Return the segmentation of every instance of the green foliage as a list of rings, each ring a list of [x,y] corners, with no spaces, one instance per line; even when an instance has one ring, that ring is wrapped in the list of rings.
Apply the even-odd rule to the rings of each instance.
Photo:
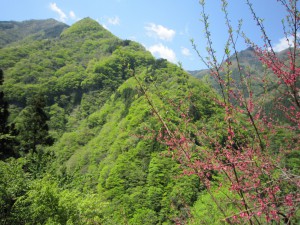
[[[29,188],[30,180],[29,175],[23,171],[23,167],[26,163],[26,160],[24,158],[16,159],[11,159],[5,162],[0,160],[0,206],[1,204],[0,211],[0,224],[13,224],[12,220],[13,220],[14,216],[12,215],[12,211],[15,203],[17,199],[23,195]]]
[[[12,203],[6,202],[12,209],[5,216],[13,224],[162,224],[186,223],[190,214],[189,208],[196,202],[201,188],[200,182],[194,177],[181,176],[181,170],[176,162],[171,158],[164,145],[158,141],[160,122],[155,118],[138,82],[142,84],[162,116],[170,118],[169,123],[172,128],[183,126],[178,106],[182,111],[190,113],[197,125],[208,124],[218,110],[217,106],[211,102],[211,97],[216,94],[206,85],[191,77],[183,70],[163,59],[156,60],[140,44],[127,40],[120,40],[91,19],[87,18],[76,23],[62,32],[59,39],[37,40],[27,39],[23,41],[22,45],[12,44],[1,51],[0,56],[4,58],[0,63],[7,74],[3,90],[9,102],[12,113],[11,120],[15,122],[20,132],[18,138],[26,160],[21,168],[23,174],[30,174],[31,179]],[[54,145],[48,146],[50,136],[54,138]],[[38,94],[46,99],[34,98]]]
[[[23,22],[7,21],[0,21],[0,47],[2,48],[7,45],[14,42],[21,41],[25,39],[35,40],[40,39],[53,38],[58,37],[63,30],[68,27],[67,25],[54,20],[55,19],[49,19],[45,20],[28,20]]]
[[[76,223],[79,219],[79,215],[76,203],[80,193],[74,191],[70,192],[66,190],[64,191],[60,191],[55,181],[50,180],[46,177],[42,180],[36,180],[32,185],[29,191],[23,196],[17,200],[14,206],[14,210],[13,214],[16,216],[15,222],[26,221],[26,224],[71,224]]]
[[[212,225],[227,224],[224,217],[220,212],[216,205],[211,198],[211,196],[206,192],[202,192],[199,196],[198,200],[195,203],[191,211],[192,216],[191,217],[188,224],[192,225],[203,224]],[[226,210],[226,215],[231,215],[231,216],[235,215],[238,211],[237,210],[234,206],[232,202],[228,202],[228,196],[233,197],[234,197],[232,193],[228,192],[227,188],[222,187],[223,188],[216,189],[218,188],[214,188],[212,191],[214,192],[214,196],[217,200],[222,206],[222,208]]]
[[[50,119],[48,122],[50,131],[49,132],[51,136],[55,139],[58,139],[64,133],[66,125],[67,120],[66,115],[65,109],[61,107],[56,103],[51,106],[49,110],[49,115]]]
[[[89,18],[86,18],[81,20],[72,26],[70,28],[65,30],[61,35],[62,38],[66,38],[70,36],[74,37],[75,36],[76,36],[81,39],[87,35],[88,35],[91,33],[93,33],[92,37],[95,38],[109,38],[113,36],[112,34],[99,25],[99,23]]]
[[[145,208],[147,209],[141,208],[143,209],[138,209],[135,214],[133,218],[129,220],[129,224],[136,225],[144,224],[145,225],[151,225],[156,224],[158,223],[158,219],[156,214],[153,210],[149,209]]]
[[[11,154],[12,156],[12,149],[9,148],[9,132],[8,119],[9,115],[8,108],[8,102],[4,100],[4,95],[3,91],[0,91],[0,159],[2,159],[10,156]],[[0,88],[3,84],[4,78],[2,69],[0,69]]]
[[[40,96],[36,96],[31,99],[29,99],[29,103],[27,107],[20,113],[19,121],[17,123],[17,128],[19,132],[18,137],[20,141],[21,145],[21,151],[27,152],[32,151],[35,153],[37,152],[37,145],[50,145],[54,142],[48,133],[48,126],[47,122],[49,119],[44,110],[45,104],[45,100]]]
[[[290,170],[291,170],[292,173],[295,174],[299,175],[300,167],[300,155],[299,151],[295,150],[291,152],[286,156],[285,164],[286,162],[286,167]]]

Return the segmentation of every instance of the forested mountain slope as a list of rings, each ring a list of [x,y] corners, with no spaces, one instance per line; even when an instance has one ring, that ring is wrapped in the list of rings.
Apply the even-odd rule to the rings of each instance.
[[[69,26],[53,19],[49,19],[47,20],[30,20],[21,22],[11,21],[0,21],[0,48],[1,48],[9,44],[14,42],[21,41],[27,38],[34,40],[40,39],[53,38],[59,37],[61,32]]]
[[[179,105],[190,110],[191,115],[200,125],[219,115],[214,115],[218,108],[210,99],[214,93],[209,87],[191,76],[178,67],[162,59],[157,60],[139,44],[128,40],[120,40],[92,19],[86,18],[63,30],[58,37],[50,38],[27,38],[3,47],[0,53],[0,65],[4,74],[4,82],[2,88],[5,99],[9,104],[8,110],[10,114],[8,123],[11,131],[3,134],[6,148],[0,157],[7,160],[0,162],[1,224],[171,224],[181,221],[187,221],[190,213],[189,206],[193,205],[202,189],[198,179],[194,177],[181,177],[179,165],[173,160],[159,140],[160,126],[142,90],[147,92],[163,117],[168,117],[174,126],[180,125],[180,112],[176,110]],[[19,159],[5,159],[12,154]],[[189,97],[192,93],[196,94],[193,98]],[[32,127],[36,123],[41,125]]]
[[[251,47],[248,48],[237,53],[237,55],[242,72],[245,76],[247,75],[260,78],[264,75],[266,70],[261,63],[258,58],[253,48]],[[209,75],[210,71],[206,69],[202,69],[204,70],[194,71],[189,71],[189,73],[196,77],[200,79],[202,79],[205,77],[209,79],[212,84],[214,88],[219,89],[219,87],[216,81]],[[227,60],[231,62],[232,70],[232,77],[235,81],[239,82],[240,79],[239,74],[238,67],[235,55],[233,55]],[[260,91],[263,91],[258,87],[254,87],[258,95]],[[254,86],[259,84],[254,84]]]
[[[265,78],[271,79],[269,75],[272,71],[268,69],[263,65],[259,59],[259,56],[256,55],[255,50],[251,47],[250,47],[237,53],[237,57],[240,65],[238,65],[236,58],[234,54],[224,61],[221,67],[224,71],[226,61],[231,63],[230,65],[232,69],[232,79],[236,81],[237,85],[240,85],[240,79],[241,79],[238,66],[241,68],[241,74],[244,78],[251,77],[252,81],[251,85],[254,91],[254,95],[259,95],[263,92],[263,88],[261,84],[261,80]],[[187,71],[192,75],[197,78],[202,79],[208,79],[214,88],[218,90],[220,88],[216,81],[210,75],[210,71],[207,69],[201,69],[203,70]],[[280,52],[276,53],[280,60],[288,62],[288,54],[289,49],[285,49]],[[276,85],[268,87],[272,89],[276,88]],[[226,74],[221,68],[222,74]],[[273,80],[269,80],[274,84]]]
[[[119,48],[119,52],[123,49],[134,51],[137,55],[141,52],[145,52],[143,47],[131,41],[123,41],[114,36],[95,21],[88,18],[75,24],[71,27],[63,32],[58,39],[45,39],[34,41],[28,41],[21,45],[15,44],[1,50],[1,67],[4,71],[5,75],[5,82],[4,89],[6,97],[13,104],[12,107],[22,107],[20,109],[26,105],[26,98],[35,94],[46,95],[48,101],[50,105],[55,102],[64,108],[70,111],[81,101],[81,98],[86,99],[85,95],[91,95],[89,99],[90,103],[84,103],[96,106],[94,100],[101,101],[108,96],[128,77],[124,68],[128,65],[118,65],[125,62],[126,58],[116,52],[115,56],[108,58],[112,53]],[[145,53],[144,58],[149,58],[153,60],[150,54]],[[113,75],[108,73],[111,67],[115,70]],[[86,110],[91,110],[87,105]],[[101,97],[104,93],[105,97]]]
[[[226,71],[226,63],[230,61],[230,80],[232,80],[236,91],[238,90],[243,92],[245,97],[248,98],[250,94],[249,91],[251,88],[251,94],[256,100],[254,101],[261,101],[261,104],[267,113],[277,114],[278,118],[283,121],[287,122],[286,117],[282,114],[282,110],[275,107],[278,100],[281,96],[285,89],[281,87],[279,80],[274,74],[272,70],[263,65],[252,47],[246,49],[237,53],[238,63],[235,54],[231,56],[220,65],[220,75],[224,78],[228,75]],[[209,84],[221,94],[220,85],[215,78],[211,75],[211,71],[207,69],[195,71],[188,71],[191,75],[200,79]],[[289,62],[288,53],[289,48],[275,54],[288,66]],[[286,100],[283,104],[287,107],[291,106]],[[300,62],[297,62],[298,65]]]
[[[214,171],[218,164],[206,165],[199,160],[207,155],[221,153],[227,147],[234,150],[234,155],[239,155],[243,146],[256,145],[250,122],[237,110],[235,121],[224,117],[226,111],[222,108],[217,91],[208,83],[192,76],[181,68],[163,59],[155,59],[141,44],[128,40],[121,40],[92,19],[86,17],[69,27],[54,20],[21,22],[0,22],[1,30],[0,73],[0,224],[165,224],[225,224],[224,215],[232,216],[239,212],[240,196],[231,191],[235,187],[230,183],[219,184],[225,177]],[[264,130],[264,136],[268,136],[274,143],[269,144],[271,154],[298,142],[286,143],[296,133],[274,133]],[[264,74],[266,70],[255,58],[252,48],[239,53],[243,69],[258,74]],[[281,159],[291,171],[297,171],[299,163],[298,152],[291,152],[288,159]],[[224,212],[220,213],[216,205],[212,203],[211,194],[203,180],[209,180],[217,201],[221,202]],[[177,142],[189,150],[183,157],[179,151],[173,151],[172,145]],[[191,167],[204,166],[204,174],[195,174]],[[230,139],[231,129],[225,129],[228,122],[235,132],[234,142]],[[254,83],[254,89],[259,93],[265,88]],[[295,187],[284,184],[284,190],[288,193]],[[226,158],[221,155],[220,162],[230,166]],[[237,71],[233,69],[233,79],[238,79]],[[262,225],[267,220],[259,217]],[[264,159],[253,158],[259,163]],[[190,164],[183,163],[188,157]],[[198,179],[204,175],[206,179]]]

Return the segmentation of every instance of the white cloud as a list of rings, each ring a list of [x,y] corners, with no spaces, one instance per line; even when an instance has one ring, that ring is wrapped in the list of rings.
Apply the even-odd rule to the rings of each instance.
[[[278,43],[273,46],[273,50],[276,52],[279,52],[288,48],[289,46],[289,44],[286,38],[284,37],[285,38],[281,38]]]
[[[116,17],[108,18],[108,23],[112,25],[119,25],[120,24],[120,20],[118,16],[114,16]]]
[[[166,59],[171,62],[176,63],[177,61],[175,52],[171,49],[164,45],[160,43],[160,44],[153,45],[148,48],[149,51],[154,55],[158,55],[158,57]]]
[[[56,4],[57,3],[50,3],[50,9],[58,14],[59,18],[60,21],[65,22],[65,21],[68,17],[67,16]]]
[[[175,35],[176,32],[174,30],[170,29],[167,28],[161,25],[157,25],[153,23],[149,23],[145,28],[148,32],[147,31],[148,36],[152,37],[156,37],[162,40],[171,41]]]
[[[191,54],[189,49],[184,47],[181,47],[181,53],[185,56],[190,56]]]
[[[109,30],[109,28],[104,24],[100,24],[107,30]]]
[[[286,49],[290,47],[294,47],[294,42],[293,44],[294,38],[291,36],[289,36],[288,39],[288,41],[286,37],[281,38],[278,43],[277,43],[273,46],[273,50],[276,52],[279,52]],[[299,40],[300,36],[300,33],[297,33],[297,37]]]
[[[69,17],[74,20],[76,20],[77,17],[76,16],[74,12],[75,11],[70,11],[69,13]]]

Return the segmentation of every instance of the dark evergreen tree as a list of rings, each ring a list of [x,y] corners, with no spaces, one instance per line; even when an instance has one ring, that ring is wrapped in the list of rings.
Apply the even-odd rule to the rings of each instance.
[[[8,129],[9,130],[7,122],[9,114],[8,109],[8,104],[6,100],[5,102],[4,95],[4,94],[2,90],[0,92],[0,132],[1,134],[5,134],[8,133]],[[2,86],[4,81],[4,77],[2,69],[0,69],[0,85]],[[1,144],[0,146],[3,147],[1,142]]]
[[[30,151],[36,154],[38,145],[52,145],[53,141],[48,132],[49,129],[47,123],[49,119],[44,110],[45,104],[45,100],[42,96],[36,95],[28,100],[27,106],[21,113],[20,117],[21,119],[18,126],[19,130],[19,137],[21,144],[21,148],[26,154]]]
[[[9,106],[7,101],[6,101],[4,97],[4,93],[1,89],[0,92],[0,159],[5,159],[12,156],[16,156],[16,155],[13,150],[14,137],[10,134],[10,127],[8,123],[9,112],[8,109]],[[4,76],[3,71],[4,70],[0,69],[0,86],[2,86],[4,81]]]

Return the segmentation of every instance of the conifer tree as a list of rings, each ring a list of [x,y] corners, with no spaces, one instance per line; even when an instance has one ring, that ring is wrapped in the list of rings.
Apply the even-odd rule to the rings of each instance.
[[[53,143],[53,139],[49,135],[48,131],[49,129],[47,123],[49,119],[44,110],[45,104],[45,99],[41,96],[38,95],[28,99],[28,106],[22,111],[20,116],[21,120],[19,123],[19,135],[22,150],[26,153],[30,151],[37,153],[37,145],[50,145]]]
[[[1,89],[0,94],[0,159],[4,159],[15,155],[12,146],[13,138],[10,134],[10,127],[8,123],[9,112],[8,109],[9,106],[7,101],[6,101],[4,97],[4,93]],[[3,71],[4,70],[0,69],[0,86],[2,86],[4,81],[4,76]]]
[[[0,92],[0,130],[1,134],[7,133],[8,130],[7,121],[9,115],[8,108],[8,104],[6,100],[5,102],[4,95],[4,94],[2,90]],[[0,85],[3,85],[4,79],[4,77],[2,69],[0,69]]]

